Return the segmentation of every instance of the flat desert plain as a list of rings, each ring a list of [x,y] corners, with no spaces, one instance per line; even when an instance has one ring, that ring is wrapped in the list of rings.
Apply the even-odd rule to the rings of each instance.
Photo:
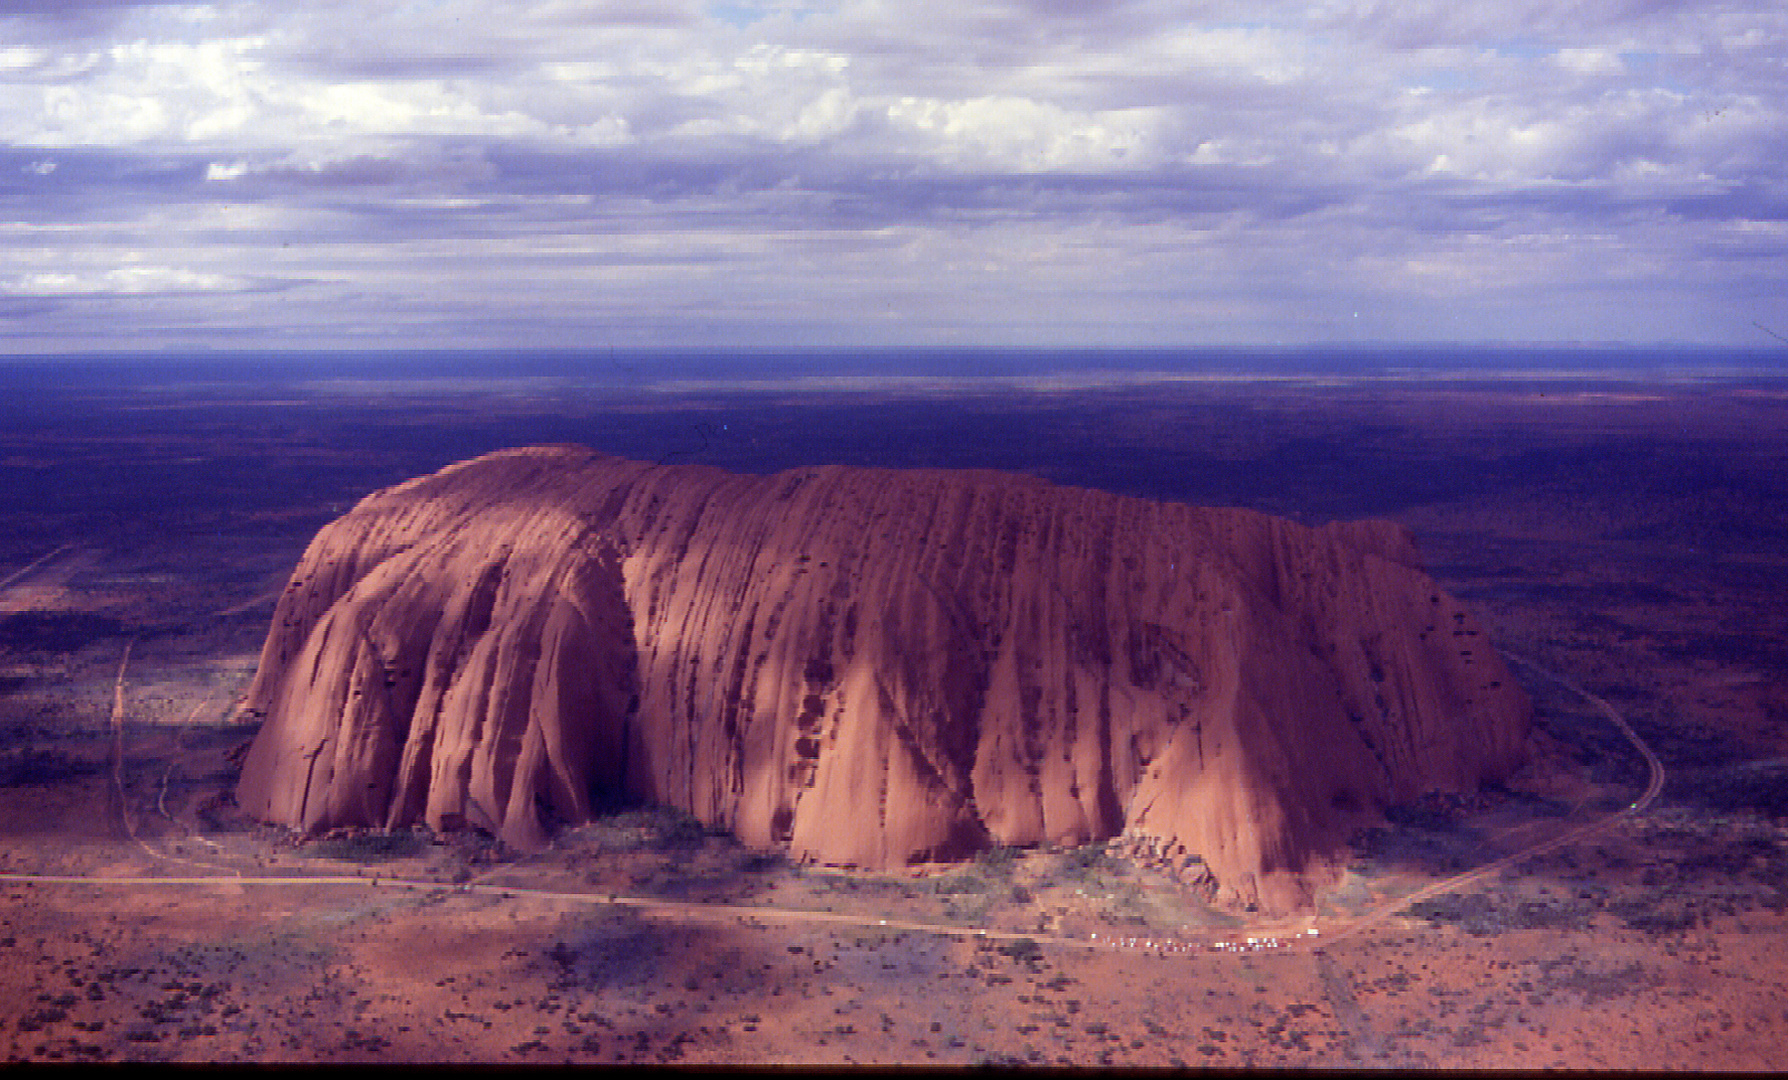
[[[1096,388],[608,391],[553,382],[213,383],[98,377],[21,383],[0,408],[0,1007],[0,1043],[8,1060],[782,1063],[1769,1069],[1787,1067],[1788,792],[1788,382],[1754,379],[1507,378],[1218,381]],[[1530,763],[1506,785],[1399,805],[1351,839],[1343,881],[1311,911],[1281,918],[1217,908],[1122,841],[1065,850],[993,850],[968,863],[873,874],[791,864],[662,808],[618,806],[527,856],[473,833],[295,835],[245,819],[229,794],[251,728],[237,717],[278,592],[314,532],[369,491],[494,448],[570,441],[645,460],[692,459],[747,472],[823,463],[1004,468],[1131,495],[1257,508],[1307,522],[1379,515],[1413,528],[1435,577],[1476,611],[1537,704]]]

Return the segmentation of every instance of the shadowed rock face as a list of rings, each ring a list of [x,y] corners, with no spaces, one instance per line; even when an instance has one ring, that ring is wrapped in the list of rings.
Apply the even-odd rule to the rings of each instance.
[[[1307,527],[1258,513],[1132,499],[993,472],[804,469],[763,477],[627,461],[574,447],[537,447],[495,453],[374,494],[317,535],[282,596],[247,705],[266,718],[245,762],[238,800],[252,815],[312,831],[336,826],[477,825],[522,848],[543,845],[555,822],[582,822],[605,792],[678,806],[756,846],[784,845],[798,858],[871,868],[958,858],[990,844],[1076,844],[1132,830],[1165,852],[1203,856],[1225,900],[1282,909],[1304,904],[1329,875],[1345,829],[1389,802],[1506,776],[1520,761],[1531,707],[1469,615],[1419,570],[1409,533],[1386,521]]]

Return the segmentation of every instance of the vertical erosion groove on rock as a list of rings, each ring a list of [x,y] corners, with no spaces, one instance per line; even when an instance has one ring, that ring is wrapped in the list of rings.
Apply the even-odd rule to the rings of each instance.
[[[1304,904],[1331,877],[1346,830],[1383,806],[1434,789],[1472,789],[1520,764],[1531,708],[1472,618],[1422,572],[1408,531],[1385,521],[1306,527],[1255,512],[1143,501],[1001,473],[813,468],[763,476],[627,461],[573,446],[499,451],[372,495],[314,539],[280,601],[247,705],[265,721],[244,764],[238,798],[252,815],[311,831],[342,826],[478,826],[521,848],[542,846],[557,825],[586,821],[601,799],[643,799],[682,808],[756,846],[785,846],[797,858],[872,869],[962,857],[990,844],[1072,845],[1128,832],[1175,859],[1204,860],[1223,900],[1283,910]]]

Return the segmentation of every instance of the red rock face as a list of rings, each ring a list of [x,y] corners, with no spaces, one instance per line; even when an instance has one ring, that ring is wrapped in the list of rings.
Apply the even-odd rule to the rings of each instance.
[[[522,848],[543,845],[555,823],[587,820],[598,792],[620,793],[682,808],[756,846],[785,846],[797,858],[871,868],[959,858],[989,844],[1077,844],[1130,831],[1171,856],[1203,856],[1225,900],[1285,909],[1305,904],[1331,873],[1345,830],[1388,804],[1434,789],[1472,789],[1517,767],[1526,741],[1531,707],[1471,617],[1419,570],[1409,533],[1386,521],[1307,527],[1254,512],[1144,501],[991,472],[802,469],[765,477],[626,461],[571,446],[500,451],[372,495],[316,537],[281,600],[248,703],[266,718],[245,762],[238,800],[252,815],[312,831],[336,826],[477,825]]]

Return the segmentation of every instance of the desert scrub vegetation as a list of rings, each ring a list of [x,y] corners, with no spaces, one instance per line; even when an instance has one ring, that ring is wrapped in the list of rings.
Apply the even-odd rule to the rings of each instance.
[[[1021,848],[1005,845],[993,845],[976,853],[972,864],[989,878],[1002,880],[1010,878],[1022,852]]]
[[[368,830],[331,835],[307,842],[301,847],[304,854],[350,862],[367,863],[379,862],[416,855],[424,851],[429,845],[428,834],[411,830],[386,832]]]
[[[1587,927],[1598,906],[1588,898],[1533,900],[1515,902],[1499,901],[1480,893],[1464,894],[1448,893],[1411,905],[1408,913],[1436,924],[1454,924],[1467,933],[1477,936],[1489,936],[1512,930],[1548,929],[1555,930],[1580,930]]]
[[[1111,872],[1118,868],[1117,862],[1110,852],[1106,841],[1095,841],[1066,850],[1060,856],[1060,873],[1073,880],[1083,880],[1099,872]]]
[[[973,862],[930,879],[925,888],[941,902],[943,919],[976,925],[985,922],[996,901],[996,892],[1002,887],[990,880]]]
[[[1665,905],[1645,900],[1618,903],[1610,906],[1611,912],[1621,918],[1627,927],[1654,937],[1679,934],[1697,927],[1708,920],[1706,914],[1687,904]]]
[[[103,770],[103,762],[73,756],[59,750],[26,747],[0,752],[0,787],[49,785],[97,774]]]
[[[929,883],[930,891],[939,896],[948,897],[977,896],[986,894],[992,887],[992,883],[984,876],[971,868],[962,868],[934,877]]]
[[[995,892],[1011,881],[1016,865],[1023,854],[1020,848],[1002,845],[996,845],[977,852],[973,859],[931,880],[930,891],[939,896],[984,896]]]
[[[125,632],[123,624],[115,618],[83,611],[21,611],[0,617],[0,648],[24,651],[32,650],[56,653],[69,653],[77,651],[96,641],[123,636]]]
[[[712,829],[685,812],[670,807],[647,806],[623,809],[601,816],[577,830],[602,850],[620,852],[660,849],[684,850],[698,847],[711,836],[727,836],[725,832]]]

